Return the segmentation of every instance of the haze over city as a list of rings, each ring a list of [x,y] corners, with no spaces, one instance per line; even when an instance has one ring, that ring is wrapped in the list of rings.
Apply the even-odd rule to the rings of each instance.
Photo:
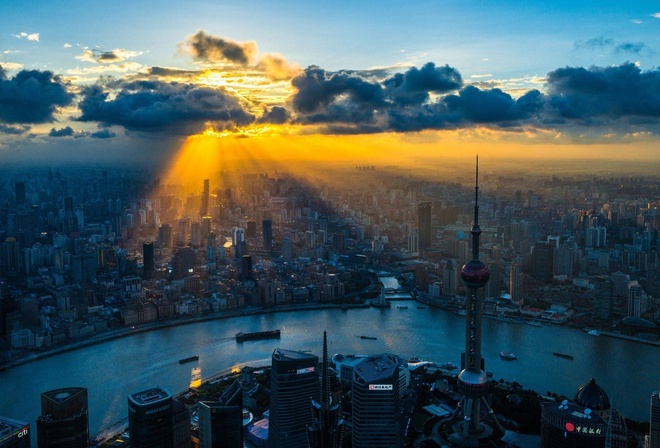
[[[0,448],[197,447],[338,448],[519,447],[660,447],[660,256],[660,5],[651,1],[621,2],[449,0],[303,2],[299,1],[3,1],[0,7]]]

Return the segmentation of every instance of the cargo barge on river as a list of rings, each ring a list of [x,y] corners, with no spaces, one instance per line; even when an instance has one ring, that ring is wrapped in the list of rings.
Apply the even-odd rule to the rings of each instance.
[[[277,330],[272,330],[257,332],[246,333],[240,332],[236,334],[236,342],[242,342],[248,340],[267,339],[271,338],[275,338],[280,339],[280,329],[275,329]]]

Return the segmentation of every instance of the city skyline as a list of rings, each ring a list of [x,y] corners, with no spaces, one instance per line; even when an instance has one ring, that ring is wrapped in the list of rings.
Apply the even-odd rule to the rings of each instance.
[[[90,5],[74,0],[62,4],[10,2],[2,8],[0,45],[0,158],[15,162],[72,160],[142,162],[181,166],[204,153],[207,164],[219,167],[246,159],[256,165],[277,166],[288,160],[348,162],[381,158],[400,164],[423,164],[429,159],[479,154],[496,159],[515,157],[537,158],[638,159],[657,163],[658,97],[660,74],[656,68],[660,13],[652,2],[583,4],[531,2],[487,2],[476,5],[454,2],[377,3],[304,5],[298,3],[241,5],[198,2],[190,4],[135,2],[117,14],[112,5]]]

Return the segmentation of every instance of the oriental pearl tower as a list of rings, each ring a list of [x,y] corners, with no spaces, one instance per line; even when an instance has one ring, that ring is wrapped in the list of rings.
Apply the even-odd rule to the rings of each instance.
[[[454,414],[452,429],[452,434],[448,437],[455,445],[463,447],[497,446],[493,445],[494,439],[498,439],[503,435],[504,431],[495,417],[486,400],[489,385],[487,376],[482,369],[481,340],[483,301],[476,291],[486,285],[489,279],[489,270],[486,264],[479,260],[479,242],[481,231],[478,222],[478,158],[477,156],[476,168],[474,222],[471,230],[472,240],[472,259],[462,267],[461,277],[468,289],[468,296],[466,300],[466,310],[465,358],[464,367],[457,379],[457,385],[463,396]],[[488,414],[497,431],[493,430],[490,425],[482,421],[482,410]],[[462,410],[463,418],[458,419]]]

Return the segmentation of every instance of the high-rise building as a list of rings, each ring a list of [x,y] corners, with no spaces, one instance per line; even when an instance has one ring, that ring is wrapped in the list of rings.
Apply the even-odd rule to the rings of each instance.
[[[481,343],[483,300],[477,291],[488,283],[489,277],[489,271],[488,266],[479,260],[479,242],[481,231],[478,221],[478,158],[477,160],[475,190],[474,222],[471,230],[472,240],[472,259],[464,265],[461,271],[461,278],[469,290],[466,300],[465,333],[465,347],[463,369],[457,377],[457,385],[463,396],[452,418],[451,434],[449,438],[453,444],[463,447],[480,447],[485,442],[493,445],[505,432],[492,412],[486,400],[489,386],[488,378],[483,370]],[[482,421],[482,406],[488,412],[495,427],[495,431],[488,423]],[[464,418],[458,418],[461,411]]]
[[[648,440],[648,448],[660,448],[660,391],[654,391],[651,396],[650,407],[650,420]]]
[[[293,244],[291,239],[287,236],[285,236],[282,242],[282,256],[284,260],[291,260],[293,257]]]
[[[252,279],[252,255],[243,255],[241,262],[241,281],[247,281]]]
[[[418,204],[418,218],[419,240],[419,247],[421,250],[430,248],[432,240],[432,202],[422,202]]]
[[[579,388],[572,403],[567,400],[560,402],[542,402],[541,425],[541,441],[540,448],[570,447],[591,448],[600,447],[623,448],[627,446],[628,434],[624,417],[615,409],[611,409],[609,398],[603,389],[592,379],[587,383]]]
[[[158,387],[154,387],[130,394],[128,398],[128,418],[130,439],[132,448],[173,448],[173,402],[172,395],[164,389]]]
[[[627,315],[633,317],[640,317],[643,311],[643,289],[639,284],[635,283],[629,286],[628,291]]]
[[[158,229],[158,241],[161,247],[168,248],[172,246],[172,227],[168,224],[162,224]]]
[[[613,288],[613,282],[610,277],[604,276],[594,276],[594,310],[597,317],[606,321],[610,321],[612,317],[614,301]]]
[[[204,179],[203,184],[203,191],[201,201],[200,216],[203,217],[208,215],[209,209],[209,193],[210,195],[209,179]]]
[[[143,277],[146,281],[152,279],[154,271],[155,264],[154,263],[154,247],[153,242],[144,242],[143,245]]]
[[[544,241],[537,241],[534,246],[532,257],[532,274],[539,282],[548,282],[552,280],[553,270],[553,264],[554,246],[551,244]]]
[[[517,263],[512,263],[510,267],[510,273],[509,292],[511,300],[514,304],[522,305],[523,301],[522,291],[523,287],[523,274],[520,269],[520,265]]]
[[[26,197],[25,182],[16,182],[15,185],[15,205],[18,207],[24,206],[26,202]]]
[[[419,252],[419,235],[417,229],[412,229],[409,235],[408,236],[408,252],[415,254]]]
[[[38,448],[87,448],[89,443],[88,404],[87,388],[62,388],[41,393],[41,415],[36,420],[37,432],[37,440]]]
[[[315,422],[309,408],[310,399],[318,400],[318,377],[316,369],[318,365],[318,357],[309,353],[282,349],[278,348],[272,353],[269,432],[267,448],[306,448],[308,443],[307,436],[307,427]]]
[[[251,220],[247,222],[245,236],[251,238],[256,236],[257,232],[257,225],[255,221]]]
[[[272,222],[269,218],[262,221],[262,230],[263,236],[264,250],[268,251],[272,251],[273,241],[272,226]]]
[[[343,254],[345,250],[345,237],[343,233],[341,232],[337,232],[333,233],[333,249],[337,251],[339,254]]]
[[[230,387],[226,389],[217,402],[200,401],[198,406],[199,422],[199,448],[243,448],[243,420],[242,385],[237,379]]]
[[[30,427],[28,423],[23,422],[3,417],[0,417],[0,448],[31,448],[31,442]]]
[[[191,245],[195,248],[200,248],[202,239],[201,226],[197,220],[191,223],[190,231],[191,231],[190,237]]]
[[[332,395],[333,386],[332,382],[338,382],[337,376],[335,371],[330,374],[331,370],[328,365],[327,338],[326,332],[324,332],[323,350],[322,369],[320,373],[320,392],[319,390],[320,401],[312,400],[312,410],[314,417],[314,423],[307,428],[308,436],[309,448],[341,448],[343,439],[344,429],[344,422],[341,418],[341,403],[338,398],[342,395]]]
[[[402,429],[400,420],[401,410],[401,383],[399,371],[399,359],[393,355],[377,355],[362,359],[353,369],[352,394],[352,436],[354,448],[362,448],[401,447],[403,443]]]

